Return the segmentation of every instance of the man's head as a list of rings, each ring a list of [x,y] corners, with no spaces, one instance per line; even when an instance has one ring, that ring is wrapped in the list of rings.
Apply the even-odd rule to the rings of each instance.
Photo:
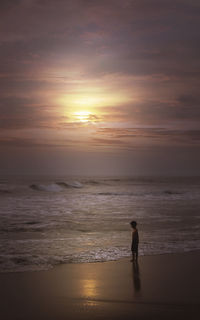
[[[136,228],[137,224],[137,222],[135,221],[131,221],[130,224],[132,228]]]

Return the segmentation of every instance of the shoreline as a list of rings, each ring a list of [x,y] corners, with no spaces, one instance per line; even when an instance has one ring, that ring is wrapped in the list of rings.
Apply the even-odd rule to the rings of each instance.
[[[115,260],[95,261],[87,262],[66,262],[58,264],[56,264],[52,266],[48,269],[29,270],[11,271],[0,271],[0,275],[5,274],[16,274],[21,273],[48,272],[53,270],[62,266],[73,265],[91,264],[106,263],[116,262],[125,261],[129,261],[129,263],[132,256],[130,252],[130,257],[126,256],[127,257],[122,257]],[[164,256],[182,255],[196,253],[196,252],[200,253],[200,249],[194,249],[194,250],[182,252],[161,253],[158,253],[146,255],[139,255],[138,258],[138,262],[139,262],[141,258],[149,257]]]
[[[199,273],[200,257],[200,251],[192,251],[194,252],[155,255],[139,257],[138,264],[130,262],[130,258],[125,258],[115,261],[86,263],[64,264],[55,267],[49,270],[44,270],[36,272],[16,272],[0,273],[1,284],[0,295],[2,306],[0,313],[1,318],[6,320],[27,319],[34,320],[95,319],[172,319],[198,319],[200,315],[200,277]]]

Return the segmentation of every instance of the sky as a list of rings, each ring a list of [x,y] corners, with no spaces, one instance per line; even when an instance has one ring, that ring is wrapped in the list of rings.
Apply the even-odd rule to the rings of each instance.
[[[200,175],[200,11],[200,0],[5,0],[1,0],[0,7],[0,174],[11,174],[134,175]]]

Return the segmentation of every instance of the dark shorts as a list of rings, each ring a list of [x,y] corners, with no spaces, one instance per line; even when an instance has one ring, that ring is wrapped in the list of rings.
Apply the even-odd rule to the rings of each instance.
[[[132,252],[138,252],[138,244],[132,244],[131,249]]]

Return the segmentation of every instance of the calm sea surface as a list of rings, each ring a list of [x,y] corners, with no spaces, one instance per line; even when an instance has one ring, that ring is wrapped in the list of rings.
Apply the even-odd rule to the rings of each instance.
[[[130,255],[131,233],[129,222],[134,219],[138,222],[138,226],[140,238],[139,255],[145,255],[172,253],[196,250],[200,249],[200,178],[189,177],[185,178],[149,178],[145,177],[139,178],[111,178],[79,177],[73,178],[65,177],[11,178],[1,177],[0,182],[0,272],[48,269],[58,264],[115,260]]]

